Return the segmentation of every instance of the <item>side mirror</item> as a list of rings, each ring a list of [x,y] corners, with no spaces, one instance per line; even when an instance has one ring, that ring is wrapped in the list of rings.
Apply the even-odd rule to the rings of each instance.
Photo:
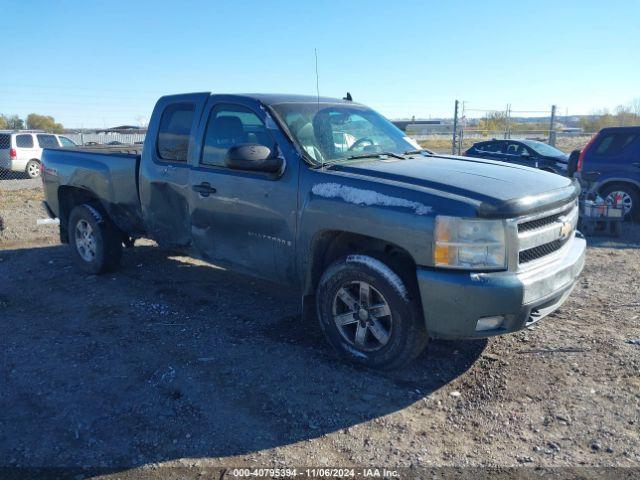
[[[281,171],[285,161],[281,157],[272,156],[271,149],[263,145],[257,144],[248,144],[235,145],[228,149],[225,159],[225,163],[228,168],[236,170],[255,171],[271,173],[276,173]]]

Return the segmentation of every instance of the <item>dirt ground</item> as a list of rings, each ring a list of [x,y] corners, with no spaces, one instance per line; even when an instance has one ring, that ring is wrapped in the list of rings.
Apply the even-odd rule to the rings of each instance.
[[[375,373],[340,362],[326,344],[316,323],[302,322],[295,292],[163,251],[149,241],[125,252],[121,270],[106,276],[87,276],[74,266],[66,246],[57,244],[57,227],[35,227],[35,219],[45,217],[39,205],[40,190],[0,192],[0,212],[5,222],[0,238],[0,466],[104,468],[117,477],[134,478],[145,470],[162,477],[160,466],[182,466],[192,471],[215,466],[358,466],[417,467],[522,466],[534,467],[599,466],[640,467],[640,345],[631,341],[640,338],[640,226],[627,226],[621,240],[590,239],[586,269],[576,289],[562,309],[526,331],[486,341],[434,342],[411,367],[392,373]]]

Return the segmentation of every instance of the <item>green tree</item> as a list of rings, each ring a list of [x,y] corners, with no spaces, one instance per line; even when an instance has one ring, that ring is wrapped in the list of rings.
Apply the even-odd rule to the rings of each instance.
[[[7,124],[7,128],[14,130],[19,130],[24,129],[24,121],[16,115],[12,115],[7,117],[6,118]]]
[[[48,132],[57,133],[62,133],[64,128],[62,124],[56,123],[54,117],[30,113],[27,118],[27,124],[28,128],[32,129],[43,130]]]
[[[506,116],[505,112],[494,111],[488,113],[484,118],[480,119],[478,126],[478,130],[482,131],[486,135],[493,131],[502,131],[506,130],[507,123]]]
[[[16,115],[0,115],[0,129],[20,130],[24,128],[24,124],[23,120]]]

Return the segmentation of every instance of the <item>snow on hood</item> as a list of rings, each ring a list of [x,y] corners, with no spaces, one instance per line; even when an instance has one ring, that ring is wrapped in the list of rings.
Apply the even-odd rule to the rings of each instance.
[[[424,215],[431,212],[432,208],[421,203],[397,197],[388,196],[372,190],[368,190],[351,187],[335,183],[322,183],[312,186],[312,193],[318,196],[328,198],[339,198],[348,203],[371,206],[376,205],[394,207],[402,207],[412,209],[418,215]]]

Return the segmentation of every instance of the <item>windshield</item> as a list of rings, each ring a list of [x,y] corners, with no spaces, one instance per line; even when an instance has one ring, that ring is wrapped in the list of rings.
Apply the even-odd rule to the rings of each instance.
[[[319,103],[283,103],[272,105],[272,107],[288,128],[294,139],[302,150],[317,164],[346,160],[370,154],[374,157],[378,154],[388,153],[401,155],[408,151],[421,150],[419,144],[407,136],[384,117],[369,108],[359,105]]]
[[[522,142],[541,155],[553,157],[566,157],[565,153],[547,144],[537,141],[527,140]]]

